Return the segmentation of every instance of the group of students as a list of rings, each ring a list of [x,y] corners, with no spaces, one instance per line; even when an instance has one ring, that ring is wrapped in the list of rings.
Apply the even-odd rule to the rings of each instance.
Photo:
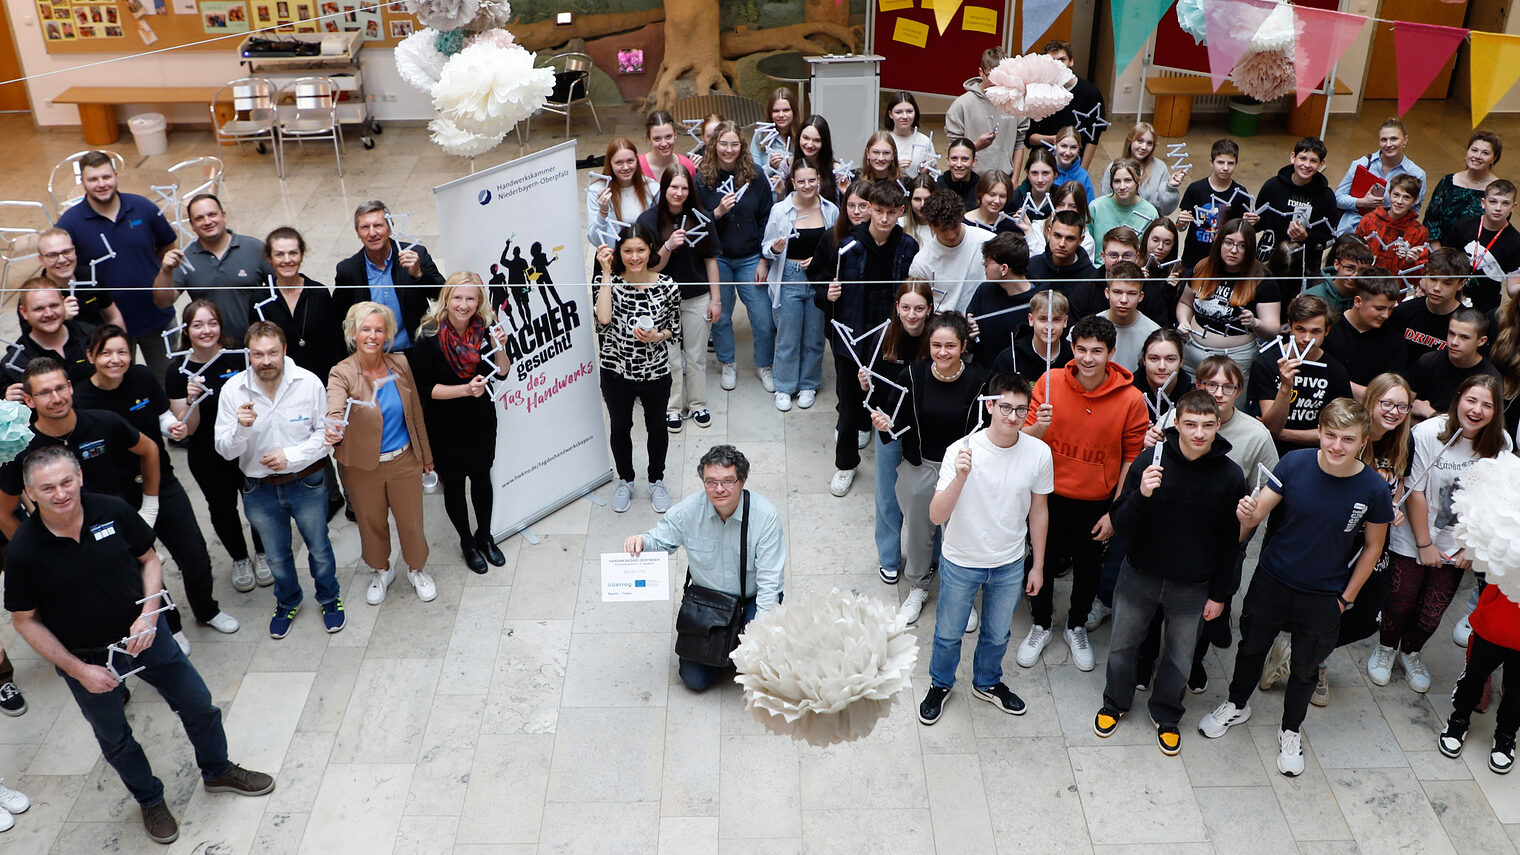
[[[1034,624],[1016,652],[1019,665],[1032,668],[1055,635],[1052,575],[1072,572],[1071,603],[1061,631],[1077,668],[1095,667],[1088,632],[1114,616],[1108,687],[1094,729],[1106,737],[1145,687],[1163,751],[1179,751],[1183,692],[1204,690],[1206,646],[1230,644],[1229,611],[1252,532],[1265,522],[1263,558],[1245,599],[1242,647],[1229,699],[1200,725],[1211,738],[1249,717],[1250,689],[1287,681],[1279,769],[1302,771],[1301,726],[1306,705],[1330,702],[1325,659],[1333,648],[1378,634],[1367,672],[1380,685],[1400,668],[1416,692],[1433,682],[1420,656],[1471,562],[1454,540],[1451,490],[1472,462],[1510,452],[1520,410],[1520,238],[1509,224],[1516,186],[1491,174],[1503,142],[1486,129],[1471,135],[1463,170],[1441,177],[1420,220],[1426,174],[1405,154],[1408,132],[1396,118],[1379,127],[1378,150],[1353,162],[1335,187],[1322,175],[1329,153],[1319,138],[1300,139],[1285,166],[1253,195],[1233,179],[1240,147],[1226,138],[1211,145],[1208,177],[1193,181],[1158,154],[1155,129],[1139,122],[1094,186],[1078,125],[1039,129],[987,113],[978,82],[957,103],[943,160],[917,128],[913,96],[895,93],[855,172],[837,167],[824,117],[798,119],[790,92],[778,89],[769,103],[771,122],[746,144],[738,126],[714,116],[701,124],[694,166],[659,147],[676,136],[669,115],[650,115],[648,159],[627,139],[609,146],[610,186],[588,190],[588,203],[616,197],[648,209],[596,208],[588,236],[598,247],[598,322],[619,482],[613,509],[626,511],[632,498],[632,403],[644,395],[653,508],[668,509],[658,408],[663,400],[667,432],[711,424],[702,380],[709,323],[725,390],[736,385],[732,311],[742,301],[750,315],[756,371],[781,412],[815,405],[828,340],[837,374],[834,496],[850,491],[865,445],[874,443],[877,568],[883,583],[908,585],[900,617],[915,624],[938,578],[934,681],[920,717],[932,724],[952,684],[959,632],[980,628],[975,693],[1013,713],[1023,706],[1000,678],[1017,591],[1030,594]],[[1514,605],[1480,580],[1456,636],[1465,647],[1475,626],[1490,628],[1483,644],[1513,642]],[[1443,745],[1459,740],[1473,709],[1487,707],[1490,655],[1469,671]],[[1491,765],[1508,771],[1520,707],[1507,691]],[[986,472],[1033,497],[996,507],[975,486]],[[1030,440],[1054,461],[1010,450]]]

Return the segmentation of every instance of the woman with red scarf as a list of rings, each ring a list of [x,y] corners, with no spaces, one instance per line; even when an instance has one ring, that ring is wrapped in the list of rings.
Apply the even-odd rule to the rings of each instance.
[[[503,378],[510,362],[505,351],[496,352],[489,361],[482,357],[500,343],[504,333],[497,329],[494,342],[487,332],[495,320],[480,275],[461,271],[450,276],[419,327],[411,362],[434,452],[434,462],[442,484],[446,511],[458,534],[467,567],[479,575],[487,572],[487,565],[504,566],[505,558],[491,537],[492,489],[490,475],[496,443],[496,415],[487,380],[493,373]],[[467,478],[477,526],[471,531],[466,497]]]

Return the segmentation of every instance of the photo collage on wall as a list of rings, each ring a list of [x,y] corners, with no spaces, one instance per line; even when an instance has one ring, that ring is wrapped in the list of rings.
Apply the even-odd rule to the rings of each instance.
[[[322,22],[318,20],[317,0],[253,0],[249,5],[253,18],[253,25],[257,28],[277,27],[276,32],[315,33],[322,31]]]
[[[39,19],[46,40],[52,42],[74,41],[80,39],[100,39],[125,38],[123,15],[116,5],[38,1]]]

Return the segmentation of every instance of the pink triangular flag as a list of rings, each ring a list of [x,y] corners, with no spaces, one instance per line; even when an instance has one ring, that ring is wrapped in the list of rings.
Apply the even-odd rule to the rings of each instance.
[[[1220,0],[1203,4],[1207,48],[1213,89],[1217,91],[1224,83],[1235,65],[1248,49],[1255,33],[1275,8],[1275,4],[1255,2],[1251,0]]]
[[[1296,32],[1294,60],[1297,104],[1302,105],[1329,73],[1338,60],[1354,41],[1367,20],[1362,16],[1293,5]]]
[[[1402,116],[1416,103],[1470,32],[1466,29],[1407,22],[1393,22],[1398,80],[1398,115]]]

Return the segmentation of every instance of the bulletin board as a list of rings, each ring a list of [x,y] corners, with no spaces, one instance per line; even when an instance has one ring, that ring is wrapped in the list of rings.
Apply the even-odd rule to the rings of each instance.
[[[871,51],[886,58],[881,65],[880,79],[882,91],[903,90],[956,97],[964,92],[963,81],[976,76],[982,51],[1018,41],[1022,20],[1016,8],[1023,5],[1013,0],[876,0],[872,4],[874,42]],[[1070,39],[1073,11],[1069,5],[1035,44],[1035,48],[1050,38]],[[943,34],[938,27],[934,3],[955,3]]]
[[[244,36],[253,31],[272,27],[261,35],[276,38],[284,34],[353,31],[364,32],[367,47],[392,47],[421,26],[398,5],[391,7],[378,0],[34,0],[45,48],[50,54],[131,53],[174,47],[212,52],[233,52]]]
[[[1162,18],[1155,33],[1152,66],[1161,68],[1192,72],[1203,75],[1210,75],[1207,46],[1199,43],[1179,26],[1174,5]],[[1334,11],[1338,9],[1338,0],[1294,0],[1295,5]]]

